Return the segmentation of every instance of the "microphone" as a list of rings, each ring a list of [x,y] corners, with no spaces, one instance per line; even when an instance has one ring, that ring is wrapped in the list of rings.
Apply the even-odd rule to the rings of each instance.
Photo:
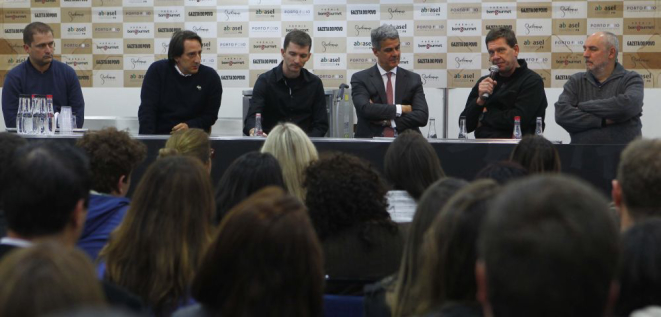
[[[489,67],[490,76],[488,76],[492,79],[495,79],[495,75],[496,75],[499,69],[498,66],[494,65],[493,65]],[[485,94],[482,94],[481,98],[484,100],[488,99],[490,96],[491,95],[487,92],[483,93]]]

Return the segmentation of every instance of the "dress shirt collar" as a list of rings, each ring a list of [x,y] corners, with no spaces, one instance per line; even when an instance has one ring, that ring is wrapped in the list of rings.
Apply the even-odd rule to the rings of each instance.
[[[33,245],[33,243],[27,240],[25,240],[17,238],[4,237],[0,239],[0,244],[9,245],[21,248],[28,247]]]
[[[181,72],[181,71],[176,64],[174,66],[177,71],[180,75],[184,77],[189,77],[193,75],[191,74],[185,74]]]
[[[277,66],[275,68],[276,83],[286,78],[284,75],[283,70],[283,62],[282,62]],[[307,74],[307,70],[305,68],[301,68],[299,77],[301,76],[303,77],[303,81],[307,82],[311,81],[310,80]]]
[[[378,69],[381,76],[383,76],[387,74],[387,70],[386,72],[378,63],[376,65]],[[392,72],[396,77],[398,67],[399,66],[395,67],[391,70],[389,71]]]

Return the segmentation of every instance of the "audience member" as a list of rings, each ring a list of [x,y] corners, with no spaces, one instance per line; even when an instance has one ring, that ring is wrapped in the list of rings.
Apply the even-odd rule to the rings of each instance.
[[[199,159],[203,164],[209,173],[211,172],[212,162],[215,155],[215,152],[210,143],[209,136],[205,131],[195,128],[190,128],[192,129],[181,130],[172,133],[165,145],[165,147],[159,150],[159,158],[176,155],[181,155],[193,157]]]
[[[101,285],[96,278],[93,265],[86,255],[72,247],[66,247],[53,242],[38,245],[13,252],[0,261],[0,312],[0,316],[10,316],[37,317],[85,306],[90,307],[106,305]]]
[[[81,148],[89,156],[92,175],[92,188],[87,216],[82,234],[77,245],[89,255],[93,260],[97,258],[98,253],[108,240],[110,234],[121,222],[129,206],[130,200],[125,197],[130,187],[132,170],[146,157],[146,148],[145,144],[137,140],[132,139],[128,133],[111,127],[99,131],[89,132],[77,141],[76,145]]]
[[[306,202],[312,222],[322,243],[325,256],[325,271],[328,278],[326,293],[361,293],[366,280],[371,282],[396,272],[402,255],[403,241],[401,233],[387,212],[386,189],[384,182],[368,163],[354,156],[339,153],[322,159],[311,164],[305,172],[304,187],[307,191]],[[335,282],[341,280],[348,282],[341,285]]]
[[[413,298],[411,289],[418,274],[423,236],[437,215],[452,195],[468,184],[466,181],[454,178],[442,178],[430,186],[424,193],[420,199],[408,231],[400,266],[398,273],[389,276],[374,284],[365,287],[365,316],[369,317],[388,316],[408,316],[414,311],[410,304]]]
[[[0,135],[0,238],[6,236],[6,228],[7,226],[2,205],[2,196],[4,191],[3,186],[6,182],[3,179],[3,174],[11,163],[15,150],[28,143],[24,138],[23,138],[15,134],[3,132]]]
[[[612,182],[612,198],[620,214],[622,231],[636,223],[650,217],[661,217],[661,159],[661,139],[640,139],[630,143],[621,154],[616,180]]]
[[[200,304],[176,313],[175,316],[263,316],[302,317],[321,316],[322,311],[323,279],[323,264],[321,248],[309,219],[305,208],[299,200],[276,187],[268,187],[259,191],[231,210],[223,220],[216,236],[205,255],[191,288],[191,293]]]
[[[43,143],[35,142],[17,150],[5,174],[5,182],[13,185],[6,188],[3,198],[8,227],[7,237],[0,239],[0,258],[17,249],[30,246],[35,242],[55,241],[67,246],[73,247],[80,237],[85,221],[91,186],[91,179],[88,160],[80,149],[66,143],[58,142]],[[135,297],[109,283],[103,283],[103,289],[109,304],[130,309],[138,312],[142,311],[142,303]]]
[[[418,200],[427,187],[439,179],[445,176],[439,159],[433,148],[422,135],[413,131],[405,131],[392,142],[387,151],[384,161],[385,177],[390,181],[394,188],[387,195],[389,205],[388,210],[396,222],[410,222]]]
[[[661,219],[650,219],[634,225],[623,234],[622,241],[622,255],[620,263],[620,272],[619,279],[620,291],[614,312],[616,316],[629,316],[633,311],[650,306],[661,306]]]
[[[500,187],[494,180],[479,180],[460,190],[452,197],[434,220],[426,234],[421,255],[423,261],[416,285],[416,294],[414,303],[407,303],[411,307],[415,307],[419,315],[429,314],[433,316],[482,316],[482,310],[476,298],[475,265],[477,258],[477,241],[482,223],[489,211],[491,204],[500,191]]]
[[[297,126],[291,123],[285,123],[277,125],[272,129],[264,143],[261,152],[272,154],[278,161],[282,169],[284,181],[288,192],[303,201],[305,198],[305,191],[302,187],[303,178],[303,174],[308,165],[318,159],[318,153],[314,145],[304,132]]]
[[[525,168],[529,174],[548,173],[559,173],[561,170],[561,162],[557,150],[552,143],[542,136],[532,135],[524,137],[516,146],[510,156],[510,160],[519,164]]]
[[[522,166],[518,163],[510,161],[499,161],[490,163],[482,169],[477,173],[474,179],[476,180],[481,179],[491,179],[495,181],[501,185],[503,185],[513,180],[527,176],[528,174],[527,170]]]
[[[140,296],[150,307],[154,315],[159,316],[168,315],[178,307],[189,303],[189,287],[196,269],[211,238],[211,224],[214,207],[213,191],[208,173],[197,159],[183,156],[174,156],[157,160],[150,166],[138,185],[125,219],[112,234],[109,242],[99,255],[100,259],[105,262],[105,279],[115,283]]]
[[[270,185],[278,186],[284,189],[285,187],[281,168],[274,156],[268,153],[249,152],[236,159],[225,171],[217,186],[216,193],[216,212],[215,223],[218,224],[221,220],[231,209],[249,196],[261,189]]]
[[[479,259],[475,270],[478,287],[478,298],[484,307],[485,315],[497,317],[537,316],[541,317],[574,316],[586,317],[607,315],[607,308],[614,304],[617,291],[615,282],[619,253],[619,237],[613,218],[609,215],[607,201],[593,188],[581,181],[563,176],[535,176],[507,185],[492,205],[479,238]]]

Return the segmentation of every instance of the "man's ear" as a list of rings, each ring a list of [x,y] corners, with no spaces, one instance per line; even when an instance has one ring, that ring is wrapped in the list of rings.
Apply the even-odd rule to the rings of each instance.
[[[614,179],[613,181],[612,179],[612,187],[611,196],[612,200],[617,208],[620,209],[622,206],[622,188],[618,181],[619,180]]]
[[[126,176],[127,175],[121,175],[118,179],[117,183],[115,184],[114,191],[117,193],[115,194],[122,195],[126,193],[123,193],[123,189],[126,187],[126,183],[128,180]]]
[[[81,231],[84,226],[86,220],[87,210],[84,203],[84,199],[81,198],[76,204],[73,211],[71,220],[74,228]]]

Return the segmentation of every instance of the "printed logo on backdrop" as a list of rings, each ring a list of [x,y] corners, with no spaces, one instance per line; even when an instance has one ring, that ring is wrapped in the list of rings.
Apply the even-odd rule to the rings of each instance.
[[[154,13],[152,8],[139,8],[125,8],[123,11],[124,22],[152,22],[154,19]]]
[[[167,8],[155,8],[154,13],[154,22],[185,22],[185,13],[182,7],[169,7]]]
[[[186,7],[212,7],[213,5],[214,9],[217,4],[217,1],[215,0],[185,0],[184,5]]]
[[[392,5],[383,4],[381,7],[381,20],[413,20],[413,5],[408,5],[402,4],[396,5]]]
[[[552,67],[551,61],[552,57],[551,53],[520,53],[518,58],[525,60],[527,64],[529,69],[551,69]]]
[[[215,69],[217,65],[218,61],[217,60],[217,56],[213,54],[205,54],[207,55],[203,55],[201,59],[201,64],[210,68]]]
[[[83,87],[92,87],[92,70],[75,70],[78,80],[82,88]]]
[[[553,35],[585,35],[587,30],[587,19],[553,19]]]
[[[465,3],[448,3],[448,19],[481,19],[481,4],[477,3],[463,4]]]
[[[445,37],[415,37],[414,40],[414,46],[413,53],[443,53],[447,52],[447,46],[446,48],[447,38]]]
[[[376,57],[372,54],[347,54],[347,69],[365,69],[374,66],[377,61]]]
[[[447,54],[426,54],[414,54],[414,69],[446,69]]]
[[[248,32],[248,22],[230,22],[226,23],[218,23],[218,33],[219,37],[245,37]]]
[[[481,69],[481,63],[482,65],[481,57],[481,53],[477,52],[468,54],[464,53],[447,53],[447,69]]]
[[[248,70],[248,60],[249,56],[244,54],[240,55],[218,55],[218,63],[217,68],[225,70],[226,69],[230,70],[235,69]]]
[[[184,5],[184,0],[153,0],[154,2],[154,6],[158,6],[173,7],[178,6],[183,7]]]
[[[3,70],[9,70],[22,63],[26,61],[27,60],[27,56],[3,56],[2,63],[1,65],[0,63],[0,68]]]
[[[447,19],[447,5],[443,4],[435,4],[429,3],[431,4],[418,5],[414,6],[414,19],[433,20]]]
[[[92,0],[92,6],[93,8],[104,7],[122,7],[123,2],[121,1],[123,0]]]
[[[167,58],[167,54],[169,47],[170,38],[155,38],[154,41],[154,54],[161,55],[165,55],[164,59],[165,58]]]
[[[517,11],[516,4],[485,4],[482,14],[483,19],[515,19],[517,16]]]
[[[92,39],[85,39],[79,40],[73,39],[63,39],[61,45],[62,48],[61,51],[62,54],[92,54]]]
[[[250,56],[250,60],[249,69],[270,69],[276,66],[280,63],[281,56],[278,54],[256,54]]]
[[[26,27],[22,24],[18,25],[7,24],[3,24],[3,38],[14,39],[22,39],[23,37],[23,28]]]
[[[141,87],[146,73],[146,71],[136,70],[125,70],[124,73],[124,86],[127,87]]]
[[[184,25],[185,29],[190,30],[197,33],[200,37],[205,38],[217,38],[217,22],[185,22]]]
[[[249,25],[250,29],[249,30],[249,37],[281,37],[281,22],[250,22]]]
[[[218,53],[225,54],[249,54],[248,42],[248,38],[218,38]]]
[[[60,0],[31,0],[31,7],[60,7]]]
[[[623,52],[661,52],[661,36],[657,35],[648,36],[646,35],[642,36],[633,35],[627,36],[625,41],[623,41]]]
[[[124,26],[125,27],[124,32],[124,38],[153,38],[153,30],[154,26],[153,23],[125,23]]]
[[[93,54],[122,54],[123,50],[123,40],[120,39],[116,40],[107,40],[109,39],[98,40],[94,39],[92,46],[93,50]]]
[[[61,25],[63,38],[79,39],[84,38],[92,38],[92,24],[87,23],[73,24],[68,23]]]
[[[551,38],[552,43],[551,52],[582,52],[583,50],[582,46],[585,44],[586,36],[584,35],[582,36],[555,36]]]
[[[250,39],[250,54],[255,54],[259,53],[260,54],[267,53],[276,54],[280,52],[280,40],[273,38],[257,38],[255,39]]]
[[[622,19],[616,19],[589,19],[587,28],[588,34],[591,34],[600,31],[606,31],[611,32],[617,35],[622,34],[623,26]]]
[[[414,33],[415,36],[446,36],[446,24],[445,26],[446,21],[417,21],[417,19],[414,23],[415,30]]]
[[[215,38],[203,38],[201,43],[202,49],[202,53],[205,54],[216,54],[217,52],[217,45],[216,43],[217,39]]]
[[[351,38],[347,38],[347,40],[348,52],[353,53],[371,53],[372,51],[372,45],[371,41],[369,37],[363,37],[359,38],[355,37],[349,37]]]
[[[23,8],[30,7],[31,0],[5,0],[4,3],[5,8]],[[2,79],[3,81],[1,82],[4,82],[4,77]]]
[[[414,30],[413,24],[412,21],[388,21],[382,24],[387,24],[393,26],[397,30],[400,37],[405,36],[413,36]]]
[[[312,50],[316,53],[346,53],[346,40],[338,38],[321,38],[315,37],[313,40],[314,50]]]
[[[250,72],[246,69],[247,70],[224,70],[221,72],[219,72],[223,87],[249,87],[249,76]]]
[[[92,22],[97,23],[103,23],[122,22],[123,18],[122,9],[120,8],[92,8]]]
[[[58,23],[61,21],[60,18],[60,10],[58,9],[33,9],[32,12],[32,18],[33,20],[37,20],[46,23]]]
[[[447,37],[448,46],[447,51],[449,53],[464,53],[481,52],[481,47],[482,43],[480,35],[479,37]]]
[[[549,4],[541,3],[518,3],[518,7],[517,18],[520,19],[551,19],[553,14],[550,2]]]
[[[402,53],[400,56],[400,61],[399,65],[408,69],[412,69],[413,68],[414,60],[413,53]]]
[[[346,69],[346,54],[322,54],[316,53],[318,54],[313,54],[315,69]]]
[[[570,19],[587,18],[587,4],[584,0],[583,2],[574,2],[576,3],[567,2],[555,3],[552,7],[553,11],[552,14],[552,18],[557,19]]]
[[[623,10],[622,1],[598,1],[596,2],[588,2],[588,18],[623,18]]]
[[[360,37],[368,37],[371,35],[371,31],[380,26],[379,21],[361,21],[355,22],[348,22],[347,29],[348,33],[347,34],[351,36]]]
[[[9,55],[24,54],[23,41],[18,39],[5,39],[2,41],[0,41],[1,45],[0,46],[0,55]]]
[[[314,7],[314,20],[321,21],[333,21],[346,20],[346,6],[342,5],[318,5]]]
[[[516,31],[516,20],[514,19],[510,20],[500,19],[492,20],[483,20],[482,23],[482,28],[481,35],[485,36],[493,29],[503,28]]]
[[[661,59],[658,58],[658,53],[646,52],[638,52],[636,53],[624,53],[623,60],[623,66],[627,69],[644,69],[648,70],[653,69],[661,69]]]
[[[471,88],[476,84],[478,79],[481,77],[481,70],[474,70],[464,69],[462,70],[448,70],[447,73],[448,84],[452,87]],[[424,79],[423,82],[424,85]]]
[[[625,3],[624,6],[624,11],[623,15],[625,18],[634,17],[656,17],[658,10],[658,5],[652,1],[647,2],[642,2],[629,4]]]
[[[120,70],[93,70],[94,75],[93,86],[96,87],[123,87],[123,83],[124,71]]]
[[[329,70],[315,69],[314,72],[322,81],[325,87],[338,87],[342,83],[347,83],[346,71],[342,70]]]
[[[630,19],[626,18],[628,19],[624,19],[624,24],[623,31],[624,35],[637,35],[642,34],[647,35],[658,34],[661,29],[661,25],[657,21],[657,19],[653,18],[638,18]]]
[[[517,36],[532,36],[551,35],[552,31],[552,19],[517,19]]]
[[[184,29],[184,23],[156,23],[155,26],[155,38],[166,38],[170,39],[173,33]]]
[[[282,25],[282,37],[285,37],[287,33],[288,33],[296,29],[307,33],[312,36],[313,32],[313,22],[309,21],[301,21],[299,22],[283,22]]]
[[[477,36],[481,35],[481,22],[483,21],[477,20],[470,21],[452,20],[448,20],[448,29],[447,34],[450,36]]]
[[[2,16],[4,20],[3,23],[29,23],[31,19],[31,14],[30,9],[0,9],[2,12]]]
[[[94,65],[94,70],[123,70],[123,57],[120,55],[93,55]]]
[[[122,38],[123,36],[122,28],[123,24],[121,23],[102,23],[98,24],[94,24],[93,33],[92,33],[94,38]]]
[[[347,20],[352,21],[376,21],[380,20],[380,9],[379,5],[369,5],[365,4],[363,5],[347,5]]]
[[[551,88],[552,79],[551,78],[551,69],[532,69],[533,71],[539,75],[542,79],[544,84],[544,88]]]
[[[346,21],[315,21],[314,23],[315,37],[346,37],[347,35],[346,25],[347,25]]]
[[[216,8],[187,7],[186,10],[186,22],[193,22],[197,21],[202,22],[213,22],[217,21],[216,12]]]
[[[572,75],[578,72],[580,72],[580,70],[572,69],[552,69],[551,73],[552,77],[551,86],[555,88],[559,88],[563,86],[569,79]]]
[[[149,7],[153,6],[153,1],[155,0],[123,0],[123,7]]]
[[[519,37],[518,42],[520,49],[521,53],[534,53],[551,52],[551,36],[527,36],[523,37]]]
[[[154,50],[154,39],[125,39],[124,42],[124,54],[151,54]],[[127,64],[126,62],[125,60],[125,64]]]
[[[62,54],[61,57],[61,61],[71,67],[75,70],[92,70],[92,54],[84,55],[66,55]]]
[[[585,60],[581,53],[552,53],[551,59],[552,65],[552,69],[577,69],[584,70],[586,66],[585,65]]]
[[[280,20],[280,8],[275,6],[271,7],[261,6],[250,10],[250,21],[269,21]]]
[[[64,7],[85,7],[90,8],[91,6],[91,0],[61,0],[61,6]]]
[[[424,87],[431,88],[438,88],[447,87],[447,70],[420,70],[422,71],[417,71],[421,78],[422,83]]]
[[[314,11],[313,6],[282,6],[281,11],[282,21],[312,21],[314,16]]]
[[[150,65],[154,62],[154,55],[124,55],[124,65],[127,70],[147,70]]]
[[[249,12],[247,7],[218,7],[218,20],[221,22],[245,22],[249,21]]]

